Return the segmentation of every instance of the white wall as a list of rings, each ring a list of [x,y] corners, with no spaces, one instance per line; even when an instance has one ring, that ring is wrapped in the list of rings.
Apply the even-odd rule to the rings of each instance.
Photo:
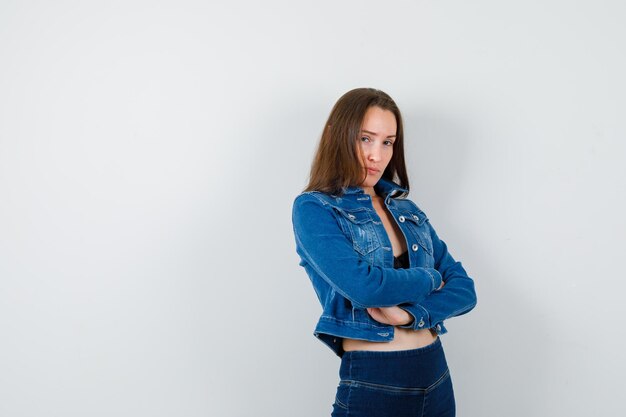
[[[299,267],[291,227],[291,202],[305,184],[311,158],[324,122],[336,98],[353,87],[372,86],[385,90],[397,100],[405,116],[413,199],[426,211],[442,238],[475,279],[480,304],[469,314],[446,322],[450,333],[442,337],[455,385],[459,417],[618,415],[626,410],[620,399],[624,361],[624,278],[626,113],[625,4],[619,1],[397,1],[236,2],[172,1],[32,2],[2,0],[0,7],[0,416],[329,416],[340,360],[311,334],[320,310],[304,270]]]

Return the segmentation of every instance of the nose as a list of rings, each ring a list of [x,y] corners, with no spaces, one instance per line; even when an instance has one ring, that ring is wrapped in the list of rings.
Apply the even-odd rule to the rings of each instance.
[[[377,162],[381,160],[381,153],[377,146],[372,146],[369,150],[368,154],[367,159],[372,162]]]

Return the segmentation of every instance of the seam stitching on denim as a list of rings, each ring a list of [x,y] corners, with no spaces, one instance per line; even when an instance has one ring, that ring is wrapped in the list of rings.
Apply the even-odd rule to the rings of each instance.
[[[377,384],[353,379],[351,383],[355,386],[361,386],[369,388],[376,389],[383,391],[392,392],[415,393],[422,393],[426,392],[427,388],[405,387],[392,386],[392,385]]]
[[[346,416],[348,417],[350,414],[350,406],[349,408],[350,401],[350,397],[352,393],[352,384],[350,384],[348,388],[348,393],[346,402],[347,402]],[[353,364],[352,358],[349,358],[349,379],[353,378],[352,377],[352,362]]]
[[[445,372],[444,373],[437,381],[427,388],[426,387],[426,392],[429,392],[433,390],[443,382],[449,375],[449,368],[447,367]]]

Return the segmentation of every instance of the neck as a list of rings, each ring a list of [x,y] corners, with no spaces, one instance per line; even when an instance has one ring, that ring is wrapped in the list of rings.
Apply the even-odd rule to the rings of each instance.
[[[365,193],[371,196],[372,197],[376,197],[377,195],[374,189],[374,187],[362,187]]]

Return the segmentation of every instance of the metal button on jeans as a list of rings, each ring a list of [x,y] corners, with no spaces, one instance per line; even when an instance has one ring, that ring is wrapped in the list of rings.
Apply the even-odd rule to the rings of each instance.
[[[418,327],[422,327],[426,324],[425,323],[423,320],[422,318],[418,324]]]
[[[413,244],[412,246],[412,250],[415,251],[419,250],[418,249],[418,245],[417,244]]]
[[[413,214],[413,219],[417,221],[419,221],[419,217],[417,215]]]
[[[400,218],[398,218],[400,222],[404,222],[405,221],[405,217],[402,215],[400,216],[398,217]]]

